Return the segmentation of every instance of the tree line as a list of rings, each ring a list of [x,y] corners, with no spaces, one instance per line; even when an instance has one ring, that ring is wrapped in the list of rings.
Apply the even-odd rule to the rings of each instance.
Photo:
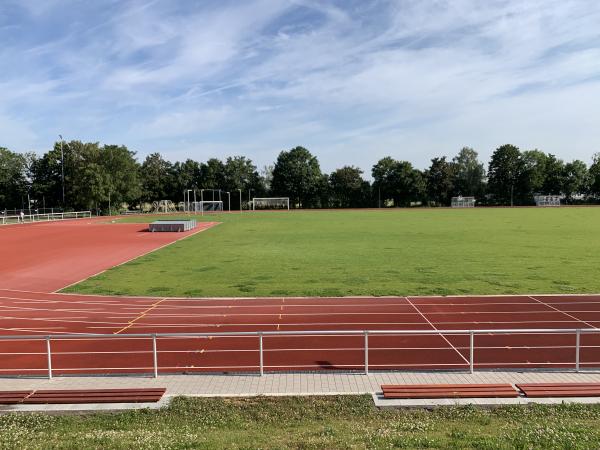
[[[259,170],[249,158],[242,156],[228,157],[224,160],[213,158],[203,162],[191,160],[172,163],[157,153],[150,154],[140,164],[135,152],[122,145],[108,145],[71,141],[56,142],[53,148],[41,156],[31,153],[16,153],[0,146],[0,210],[56,207],[91,210],[104,213],[124,208],[135,208],[146,202],[168,199],[176,203],[183,200],[186,189],[230,191],[231,209],[236,209],[253,197],[270,196],[289,196],[291,206],[301,208],[351,208],[407,206],[449,206],[453,196],[475,196],[479,205],[532,205],[534,195],[562,195],[566,203],[595,202],[600,198],[600,154],[595,154],[590,166],[579,160],[565,162],[555,156],[536,149],[522,151],[514,145],[503,145],[494,151],[486,169],[475,150],[465,146],[453,157],[442,156],[433,158],[428,169],[420,170],[407,161],[397,160],[390,156],[380,159],[371,169],[372,182],[365,180],[362,169],[352,166],[344,166],[328,174],[322,172],[317,158],[302,146],[281,152],[273,165]]]

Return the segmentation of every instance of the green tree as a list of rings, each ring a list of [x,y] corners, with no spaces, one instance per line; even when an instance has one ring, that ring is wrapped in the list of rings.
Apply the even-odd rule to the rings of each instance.
[[[319,194],[322,189],[323,181],[322,175],[319,163],[316,157],[311,154],[308,150],[302,147],[296,147],[288,151],[282,151],[279,155],[273,169],[272,188],[273,195],[280,196],[289,197],[291,205],[297,205],[300,207],[312,207],[317,206],[320,202]]]
[[[345,166],[336,170],[329,175],[329,181],[332,206],[346,208],[350,207],[354,208],[368,206],[370,195],[370,184],[362,178],[362,170],[353,166]]]
[[[422,173],[413,167],[411,163],[406,161],[397,161],[390,157],[385,157],[373,166],[372,173],[374,181],[372,189],[380,195],[382,200],[392,200],[395,206],[408,206],[413,202],[422,201],[425,195],[426,189],[425,179]]]
[[[456,156],[452,160],[454,176],[454,195],[473,196],[481,199],[485,192],[485,172],[484,165],[478,159],[478,153],[473,149],[469,147],[463,147]]]
[[[575,160],[566,164],[564,168],[562,192],[566,195],[568,201],[572,201],[573,194],[583,194],[589,191],[589,175],[587,166],[582,160]]]
[[[28,170],[29,162],[33,156],[25,154],[16,153],[0,146],[0,209],[16,209],[26,207],[23,202],[26,197],[29,187],[29,175]]]
[[[489,164],[488,175],[488,186],[490,191],[493,195],[496,202],[500,204],[508,204],[513,206],[514,202],[515,187],[520,176],[521,166],[521,151],[515,146],[507,144],[496,149],[493,154]]]
[[[453,164],[446,161],[446,156],[440,158],[436,157],[431,160],[431,164],[429,168],[425,173],[425,177],[427,186],[427,196],[429,200],[435,202],[436,205],[449,205],[451,200],[452,195],[454,188],[454,169]]]
[[[521,157],[521,166],[519,176],[517,183],[518,200],[520,204],[531,204],[535,195],[542,193],[546,175],[546,168],[548,156],[543,152],[536,149],[522,152]]]
[[[140,179],[141,177],[142,198],[147,201],[151,202],[165,199],[175,201],[179,198],[183,198],[183,190],[181,194],[173,192],[173,184],[174,186],[173,175],[173,165],[168,161],[164,160],[162,156],[158,153],[154,153],[147,156],[141,166]]]
[[[104,172],[108,174],[108,196],[110,200],[112,211],[113,205],[118,210],[122,204],[134,204],[139,201],[142,191],[140,175],[140,166],[135,157],[135,152],[129,150],[126,146],[112,145],[104,145],[99,153],[100,160],[98,162]]]
[[[225,170],[223,162],[216,158],[211,158],[205,163],[201,164],[201,174],[200,187],[204,189],[222,189],[225,183]]]
[[[544,183],[542,187],[543,194],[554,195],[561,194],[564,186],[564,182],[565,166],[563,161],[559,159],[554,155],[548,153],[545,168],[545,176]]]
[[[600,153],[596,153],[593,157],[592,163],[589,169],[589,193],[597,197],[600,197]]]

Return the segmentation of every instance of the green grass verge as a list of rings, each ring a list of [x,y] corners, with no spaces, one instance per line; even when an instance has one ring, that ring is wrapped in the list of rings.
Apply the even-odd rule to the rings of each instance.
[[[169,408],[162,410],[141,410],[128,412],[57,416],[38,414],[10,414],[0,416],[0,448],[13,449],[159,449],[374,449],[403,448],[476,449],[596,449],[600,447],[600,405],[521,406],[486,409],[471,407],[452,407],[433,410],[376,410],[369,396],[341,396],[337,397],[298,397],[227,399],[176,398]]]
[[[218,226],[122,266],[110,270],[66,290],[70,292],[159,296],[302,296],[474,294],[553,293],[579,293],[600,292],[600,278],[596,275],[600,262],[600,207],[544,209],[537,208],[451,210],[447,209],[405,209],[373,211],[308,211],[285,213],[224,214],[207,218],[224,222]]]

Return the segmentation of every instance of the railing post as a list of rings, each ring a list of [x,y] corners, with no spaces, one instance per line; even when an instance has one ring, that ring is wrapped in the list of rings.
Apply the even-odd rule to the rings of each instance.
[[[152,333],[153,353],[153,372],[154,378],[158,378],[158,372],[157,351],[157,337],[155,332],[153,335]]]
[[[576,356],[575,354],[576,360],[576,368],[575,366],[576,372],[580,372],[580,345],[581,329],[577,329],[576,332]]]
[[[259,331],[259,366],[260,376],[264,376],[264,371],[263,350],[263,333]]]
[[[53,375],[52,374],[52,362],[51,349],[50,336],[47,336],[46,339],[47,358],[48,378],[48,379],[52,379]]]
[[[470,350],[469,357],[470,373],[473,374],[474,372],[474,332],[472,329],[470,332],[470,337],[469,352]]]
[[[368,336],[368,332],[366,329],[364,332],[364,369],[365,375],[369,375],[369,364],[368,355],[369,349]]]

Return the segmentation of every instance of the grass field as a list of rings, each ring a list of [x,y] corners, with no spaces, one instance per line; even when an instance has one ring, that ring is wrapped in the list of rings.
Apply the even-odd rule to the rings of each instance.
[[[13,414],[0,416],[0,448],[13,449],[110,449],[114,448],[149,449],[376,449],[401,448],[476,449],[594,449],[600,448],[600,407],[596,405],[573,405],[522,407],[505,407],[489,410],[472,407],[448,407],[433,411],[419,410],[376,410],[369,395],[340,397],[266,398],[226,399],[176,398],[170,408],[158,411],[145,410],[129,412],[58,416],[35,414]]]
[[[301,211],[270,213],[222,214],[205,218],[223,222],[218,226],[95,277],[66,290],[71,292],[160,296],[305,296],[466,294],[577,293],[600,292],[600,207],[547,209],[525,208],[451,210],[447,209],[407,209],[364,211]],[[126,218],[128,222],[141,218]]]

